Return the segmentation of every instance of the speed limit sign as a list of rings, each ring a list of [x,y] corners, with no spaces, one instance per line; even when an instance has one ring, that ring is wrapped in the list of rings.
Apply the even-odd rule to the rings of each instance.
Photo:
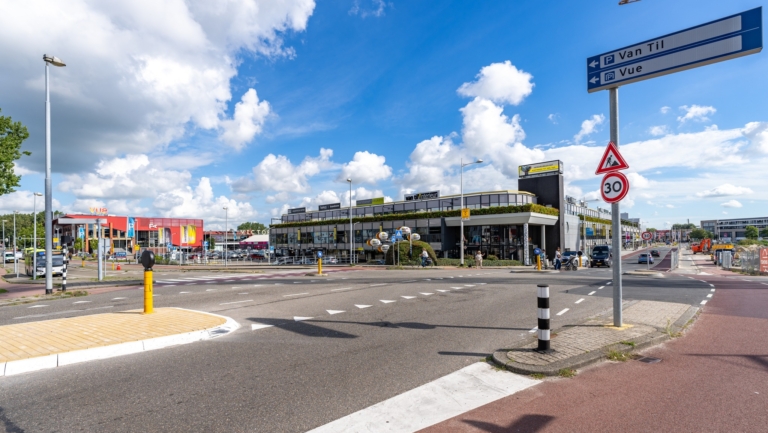
[[[620,172],[613,172],[605,175],[601,184],[601,194],[604,201],[608,203],[615,203],[621,201],[627,194],[629,190],[629,182],[626,176]]]
[[[642,235],[641,234],[643,240],[647,241],[652,239],[652,233],[648,232],[643,232]]]

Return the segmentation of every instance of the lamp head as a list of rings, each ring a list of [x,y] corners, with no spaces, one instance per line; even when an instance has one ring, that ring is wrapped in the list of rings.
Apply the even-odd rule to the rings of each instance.
[[[41,196],[44,194],[37,192],[35,192],[34,195],[37,196]]]
[[[352,179],[351,178],[347,178],[346,181],[350,183],[352,182]]]
[[[50,56],[44,53],[43,60],[46,62],[58,67],[65,67],[66,65],[62,60],[54,56]]]
[[[483,163],[483,160],[481,159],[479,159],[474,162],[476,163]]]

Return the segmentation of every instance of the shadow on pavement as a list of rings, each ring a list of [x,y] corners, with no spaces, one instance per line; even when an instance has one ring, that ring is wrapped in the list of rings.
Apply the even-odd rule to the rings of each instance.
[[[342,321],[330,320],[311,320],[308,322],[319,323],[329,323],[352,324],[381,327],[398,328],[417,329],[424,330],[440,328],[480,329],[495,330],[529,331],[531,329],[529,328],[497,327],[474,326],[464,325],[439,325],[416,322],[390,322],[386,321],[368,322]]]
[[[291,332],[310,337],[344,338],[357,338],[358,336],[338,331],[333,330],[312,324],[307,321],[287,321],[283,319],[263,318],[246,318],[255,323],[270,325]]]
[[[468,356],[485,358],[490,354],[486,353],[464,352],[441,351],[440,351],[437,353],[440,355],[462,356]]]
[[[463,420],[463,422],[483,431],[491,433],[527,432],[536,432],[541,430],[549,423],[555,419],[555,417],[547,415],[524,415],[506,427],[481,421],[469,420]]]

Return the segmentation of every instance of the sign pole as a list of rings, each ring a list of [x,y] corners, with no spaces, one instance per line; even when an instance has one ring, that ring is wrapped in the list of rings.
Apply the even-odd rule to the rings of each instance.
[[[619,327],[623,326],[622,307],[621,246],[621,231],[620,210],[619,201],[612,204],[612,247],[614,254],[618,254],[618,260],[614,260],[612,268],[613,272],[612,284],[613,286],[613,296],[614,326]],[[610,140],[619,148],[619,117],[618,94],[618,87],[609,88],[610,124]]]

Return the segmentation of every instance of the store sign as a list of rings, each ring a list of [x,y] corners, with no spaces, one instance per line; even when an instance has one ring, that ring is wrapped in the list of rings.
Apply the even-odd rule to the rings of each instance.
[[[356,206],[375,205],[379,205],[384,204],[384,197],[380,197],[378,198],[367,199],[361,200],[356,200]]]
[[[126,236],[129,238],[133,238],[135,235],[135,218],[131,217],[128,217],[127,230]]]
[[[101,215],[105,216],[109,213],[107,208],[89,207],[90,214],[93,215]]]
[[[320,205],[319,207],[319,211],[323,211],[340,209],[340,203],[333,203],[335,204],[330,204]]]
[[[306,208],[304,207],[300,207],[302,208],[296,208],[288,209],[288,212],[289,214],[293,214],[306,213]]]
[[[561,174],[563,173],[562,162],[558,160],[553,161],[543,162],[540,163],[524,165],[519,166],[518,171],[518,178],[529,178],[552,175]]]
[[[414,201],[432,199],[436,199],[440,197],[439,191],[432,191],[430,192],[424,192],[420,193],[408,194],[404,196],[405,201]]]
[[[761,273],[768,273],[768,248],[763,248],[761,249],[760,250],[760,264],[759,268]]]

